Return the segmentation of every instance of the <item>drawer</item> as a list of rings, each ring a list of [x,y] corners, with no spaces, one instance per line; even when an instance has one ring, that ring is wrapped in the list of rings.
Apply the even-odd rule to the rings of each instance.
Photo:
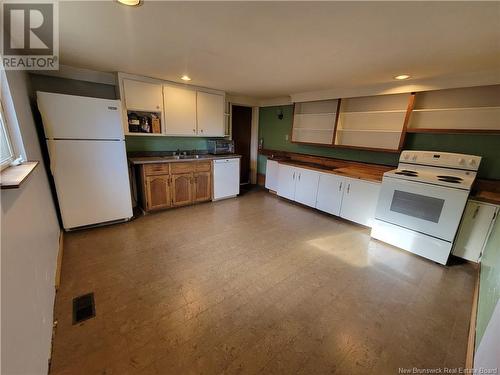
[[[171,174],[178,174],[189,173],[194,172],[195,168],[195,163],[193,162],[174,162],[176,163],[171,163]]]
[[[200,162],[196,162],[195,165],[195,171],[198,172],[210,172],[211,170],[211,166],[212,162],[210,161],[204,161]]]
[[[159,163],[155,164],[146,164],[144,165],[145,175],[169,174],[169,163]]]

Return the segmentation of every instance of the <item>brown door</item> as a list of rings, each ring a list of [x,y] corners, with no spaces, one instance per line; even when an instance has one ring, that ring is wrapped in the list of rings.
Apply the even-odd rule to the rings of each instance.
[[[236,153],[241,155],[240,174],[240,183],[250,183],[250,155],[251,133],[252,111],[252,107],[247,107],[232,105],[232,136],[235,146],[235,153]]]
[[[156,176],[146,176],[146,198],[147,202],[146,206],[147,210],[152,210],[166,208],[171,206],[171,201],[169,181],[169,175],[160,175]]]
[[[192,190],[193,178],[192,173],[188,173],[184,174],[178,174],[172,175],[172,204],[175,206],[180,206],[189,204],[193,202],[192,195]]]
[[[207,201],[211,199],[211,172],[199,172],[194,174],[194,201],[199,202],[203,201]]]

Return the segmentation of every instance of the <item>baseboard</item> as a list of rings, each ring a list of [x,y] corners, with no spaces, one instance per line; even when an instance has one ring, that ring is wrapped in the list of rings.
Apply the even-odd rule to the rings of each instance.
[[[475,345],[476,333],[477,311],[479,295],[480,271],[480,263],[477,267],[477,272],[474,293],[472,304],[472,308],[469,329],[467,348],[466,361],[465,369],[472,369],[474,366],[474,361]]]
[[[56,290],[58,290],[60,285],[61,279],[61,274],[62,262],[64,246],[64,231],[60,230],[59,243],[59,249],[57,259],[57,263],[55,277],[55,286]]]

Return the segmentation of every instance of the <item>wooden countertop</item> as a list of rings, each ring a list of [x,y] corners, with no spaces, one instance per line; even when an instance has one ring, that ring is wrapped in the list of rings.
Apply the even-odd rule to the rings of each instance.
[[[470,198],[476,200],[484,202],[493,204],[500,205],[500,180],[489,180],[477,179],[473,186]]]
[[[191,162],[195,161],[214,160],[220,159],[241,158],[241,155],[234,154],[226,155],[206,155],[202,155],[198,158],[173,159],[167,157],[159,156],[128,157],[128,161],[134,165],[150,164],[163,163]]]
[[[276,160],[281,164],[291,165],[303,168],[315,170],[322,172],[341,175],[347,177],[365,180],[380,183],[383,177],[384,172],[394,169],[394,167],[367,164],[365,165],[359,165],[359,163],[351,165],[345,165],[337,167],[308,162],[299,161],[287,159]]]

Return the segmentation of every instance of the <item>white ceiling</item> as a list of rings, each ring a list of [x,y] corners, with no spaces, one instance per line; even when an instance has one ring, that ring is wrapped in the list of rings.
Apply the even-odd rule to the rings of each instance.
[[[194,84],[258,98],[269,98],[305,92],[342,88],[351,91],[372,86],[390,87],[402,84],[391,79],[395,74],[410,73],[414,82],[438,80],[446,77],[460,81],[460,77],[478,77],[478,84],[500,82],[500,2],[218,2],[165,2],[145,0],[142,6],[135,8],[125,7],[113,1],[81,2],[60,2],[60,55],[62,64],[101,71],[119,71],[176,81],[184,74],[191,76]]]

